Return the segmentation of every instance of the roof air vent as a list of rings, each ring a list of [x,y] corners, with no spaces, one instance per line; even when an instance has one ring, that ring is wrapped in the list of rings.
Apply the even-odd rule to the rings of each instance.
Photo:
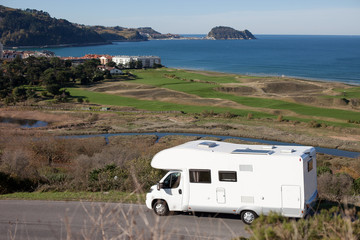
[[[292,153],[296,151],[297,150],[291,149],[283,149],[282,148],[281,153]]]
[[[233,154],[245,154],[262,155],[269,155],[273,153],[274,153],[274,151],[268,150],[246,149],[236,149],[231,152]]]
[[[262,147],[264,149],[273,149],[277,148],[273,145],[267,145]]]
[[[218,146],[215,142],[202,142],[198,144],[199,147],[210,148],[212,148]]]

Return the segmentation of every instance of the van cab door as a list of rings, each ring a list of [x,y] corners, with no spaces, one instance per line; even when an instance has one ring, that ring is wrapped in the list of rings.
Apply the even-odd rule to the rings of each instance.
[[[183,179],[182,175],[180,171],[175,171],[177,172],[170,172],[165,178],[161,184],[161,190],[160,188],[161,194],[162,196],[167,203],[170,211],[181,211],[182,209],[183,193]]]

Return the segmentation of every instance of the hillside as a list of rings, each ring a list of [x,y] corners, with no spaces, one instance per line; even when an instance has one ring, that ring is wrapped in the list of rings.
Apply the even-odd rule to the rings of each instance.
[[[240,39],[238,40],[247,39],[256,39],[254,35],[249,31],[248,30],[240,31],[234,29],[230,27],[218,26],[219,27],[214,27],[208,34],[206,38],[210,39],[221,40]]]
[[[107,41],[93,30],[85,28],[80,28],[65,19],[60,19],[52,18],[48,13],[41,11],[28,9],[24,10],[9,8],[0,5],[0,40],[6,47],[27,46],[37,46],[71,44],[79,45],[84,44],[99,44],[104,43]]]
[[[94,31],[100,35],[103,38],[108,41],[145,41],[149,38],[148,37],[141,34],[140,33],[137,29],[134,29],[126,28],[118,26],[114,27],[94,26],[88,26],[78,25],[93,31]]]
[[[161,33],[154,30],[150,27],[143,27],[135,29],[141,33],[139,34],[146,36],[150,39],[163,39],[176,38],[180,38],[181,36],[177,34],[169,34],[171,33],[165,34],[161,34]]]
[[[72,23],[64,19],[57,19],[50,16],[47,12],[31,9],[22,10],[10,8],[0,5],[0,41],[7,47],[47,46],[56,45],[78,45],[105,44],[114,41],[145,41],[149,39],[158,39],[179,38],[179,35],[171,34],[162,34],[149,27],[137,28],[126,28],[118,26],[112,27],[98,26],[88,26],[80,24]]]

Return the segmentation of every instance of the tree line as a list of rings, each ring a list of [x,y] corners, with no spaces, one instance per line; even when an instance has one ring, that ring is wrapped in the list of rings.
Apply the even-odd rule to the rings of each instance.
[[[5,101],[7,103],[22,101],[33,98],[47,98],[52,97],[59,100],[63,100],[71,95],[63,88],[74,86],[76,84],[85,85],[100,81],[106,78],[111,78],[109,71],[100,71],[97,67],[101,62],[97,59],[88,60],[83,63],[73,66],[70,60],[65,60],[55,57],[54,58],[38,57],[31,56],[31,57],[25,59],[17,58],[10,62],[4,61],[0,66],[0,99]]]

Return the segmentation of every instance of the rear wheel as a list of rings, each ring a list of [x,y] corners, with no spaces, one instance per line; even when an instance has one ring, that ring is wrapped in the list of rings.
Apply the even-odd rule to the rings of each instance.
[[[153,209],[155,213],[156,214],[160,216],[165,216],[169,214],[169,210],[167,204],[164,200],[157,200],[153,206]]]
[[[244,223],[249,225],[250,224],[255,220],[256,217],[257,219],[257,214],[254,212],[250,210],[246,210],[241,213],[241,218]]]

